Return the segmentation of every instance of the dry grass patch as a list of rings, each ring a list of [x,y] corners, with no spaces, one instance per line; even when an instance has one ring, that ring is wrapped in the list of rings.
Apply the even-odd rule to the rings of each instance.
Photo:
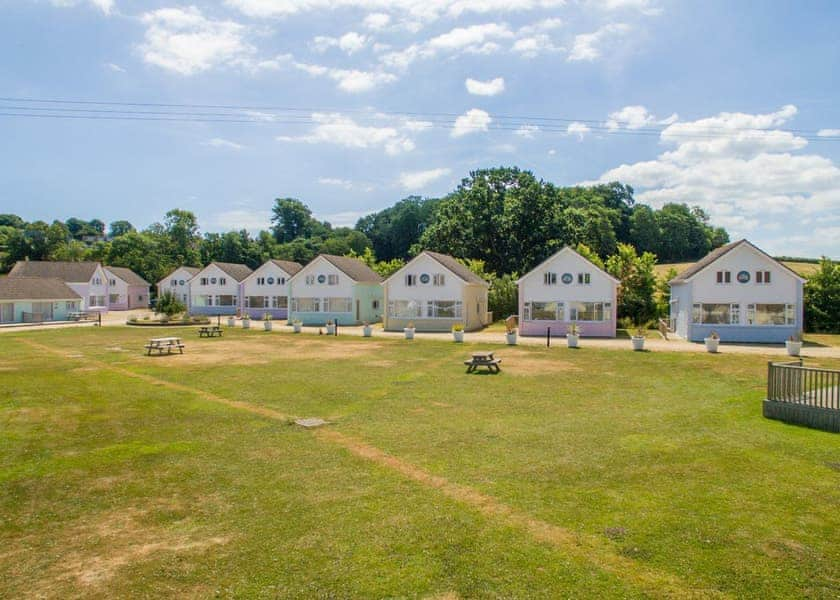
[[[497,353],[496,357],[502,360],[501,366],[504,373],[528,376],[580,371],[579,367],[567,361],[522,350],[510,349]]]

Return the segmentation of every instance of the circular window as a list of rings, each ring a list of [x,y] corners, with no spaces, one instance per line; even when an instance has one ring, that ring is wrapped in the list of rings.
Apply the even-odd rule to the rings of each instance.
[[[573,275],[570,273],[564,273],[561,278],[561,281],[565,284],[571,284],[573,280]]]
[[[183,286],[185,283],[185,281],[183,280],[179,280],[178,283],[178,285]]]
[[[268,277],[267,280],[266,280],[269,285],[274,283],[274,278],[272,277]]]
[[[431,275],[423,273],[425,274],[421,274],[419,279],[422,284],[428,284],[430,280],[430,276]]]
[[[210,283],[212,284],[216,284],[217,280],[214,276],[213,278],[210,279]]]
[[[322,284],[325,283],[326,279],[326,276],[322,274],[319,274],[317,278],[318,283]]]
[[[741,283],[746,283],[750,281],[750,272],[744,270],[737,273],[737,281]]]

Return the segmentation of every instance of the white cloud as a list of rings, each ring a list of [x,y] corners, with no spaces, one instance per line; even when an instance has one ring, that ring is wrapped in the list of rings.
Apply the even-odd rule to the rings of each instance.
[[[144,60],[150,64],[185,75],[190,75],[219,66],[230,65],[244,66],[249,64],[254,48],[244,40],[245,27],[232,21],[219,21],[205,18],[195,6],[184,9],[176,8],[159,9],[145,14],[140,18],[147,27],[144,42],[139,48]]]
[[[488,113],[480,109],[470,109],[463,115],[457,117],[451,134],[452,137],[461,137],[468,134],[483,131],[487,131],[492,119]]]
[[[476,80],[471,78],[466,79],[465,84],[468,93],[475,95],[488,96],[494,96],[501,93],[505,90],[505,82],[502,77],[498,77],[491,80],[485,81]]]
[[[103,12],[103,14],[108,15],[112,14],[115,5],[114,0],[87,0],[89,4],[97,8]],[[73,7],[79,4],[81,0],[51,0],[51,5],[58,7]]]
[[[840,129],[820,129],[817,134],[820,137],[836,137],[840,136]]]
[[[514,132],[515,135],[525,138],[529,139],[533,139],[540,130],[538,126],[526,124],[521,126],[516,130]]]
[[[388,26],[391,21],[390,15],[386,13],[371,13],[366,16],[363,22],[365,27],[372,30],[381,30]]]
[[[245,147],[240,144],[221,138],[213,138],[204,143],[206,145],[212,147],[233,150],[237,151],[241,150]]]
[[[392,74],[379,71],[363,71],[352,69],[341,69],[311,64],[295,62],[295,67],[313,76],[320,77],[325,77],[337,82],[339,90],[351,93],[359,93],[368,91],[381,85],[393,82],[397,78]]]
[[[443,177],[447,176],[451,173],[451,169],[447,168],[437,168],[427,170],[411,172],[404,172],[399,175],[399,184],[406,190],[414,191],[425,187],[431,183]]]
[[[511,48],[513,52],[517,53],[526,58],[533,58],[539,55],[563,51],[563,47],[555,45],[551,38],[546,34],[538,34],[530,36],[524,37],[517,39]]]
[[[644,106],[638,105],[630,105],[622,108],[621,110],[610,113],[609,117],[605,124],[610,130],[616,130],[622,128],[633,130],[655,125],[670,125],[678,122],[678,115],[675,113],[664,119],[660,119],[648,111]]]
[[[578,139],[582,141],[587,133],[591,131],[590,127],[584,123],[580,122],[571,122],[567,127],[567,135],[576,135]]]
[[[601,27],[594,32],[585,34],[576,35],[573,42],[573,46],[567,58],[568,61],[594,61],[602,56],[604,47],[614,45],[616,41],[630,31],[630,26],[623,23],[610,23]]]
[[[244,229],[251,232],[255,232],[269,228],[271,221],[271,212],[267,210],[250,209],[242,208],[223,211],[211,216],[209,220],[211,230],[213,229],[223,231],[238,231]]]
[[[411,131],[417,132],[424,131],[431,128],[434,124],[429,121],[424,121],[418,120],[408,119],[403,122],[403,126],[406,130]]]
[[[388,155],[395,155],[413,150],[415,146],[414,142],[405,132],[394,126],[381,127],[360,125],[350,118],[337,113],[314,113],[310,116],[316,124],[309,134],[298,136],[281,136],[276,139],[280,141],[332,144],[355,149],[364,149],[383,148]]]
[[[114,72],[123,73],[127,72],[124,68],[119,65],[115,63],[107,63],[106,62],[105,67]]]
[[[506,24],[492,23],[485,23],[464,27],[457,27],[421,43],[412,44],[403,49],[385,54],[381,58],[382,62],[387,66],[401,70],[405,70],[416,60],[433,58],[441,53],[451,53],[490,54],[498,51],[502,48],[495,40],[508,39],[515,36]]]
[[[588,3],[606,11],[631,10],[635,10],[649,16],[655,16],[662,13],[662,9],[654,4],[651,0],[590,0]]]
[[[332,47],[337,47],[349,55],[351,55],[365,47],[369,40],[366,36],[353,31],[350,31],[337,38],[326,36],[316,36],[311,44],[314,50],[318,52],[324,52]]]

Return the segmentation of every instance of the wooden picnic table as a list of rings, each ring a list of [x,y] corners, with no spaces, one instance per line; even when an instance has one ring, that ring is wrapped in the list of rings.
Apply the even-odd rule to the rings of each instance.
[[[199,329],[199,337],[212,337],[217,336],[222,337],[223,333],[222,328],[217,325],[212,325],[208,326],[201,326]]]
[[[480,367],[486,367],[490,373],[499,373],[501,359],[494,358],[494,353],[491,351],[484,351],[480,352],[473,352],[470,360],[463,361],[467,368],[467,374],[475,371]]]
[[[151,355],[152,351],[157,351],[160,356],[165,352],[170,355],[176,348],[182,355],[183,353],[184,345],[180,337],[164,337],[162,338],[153,338],[144,346],[147,350],[147,355]]]
[[[84,320],[88,320],[92,318],[92,314],[88,312],[84,311],[72,311],[68,313],[68,319],[77,321]]]

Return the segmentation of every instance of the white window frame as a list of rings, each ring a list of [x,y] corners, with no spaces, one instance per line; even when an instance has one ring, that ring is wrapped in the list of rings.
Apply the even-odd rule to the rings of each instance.
[[[417,276],[414,274],[406,274],[404,279],[404,283],[406,287],[413,287],[417,285]]]
[[[441,273],[437,273],[433,275],[433,286],[437,286],[440,287],[445,285],[445,274]]]
[[[591,274],[588,272],[578,273],[578,285],[591,285]]]
[[[336,274],[328,274],[327,279],[327,285],[338,285],[339,283],[339,276]]]
[[[543,285],[557,285],[557,272],[544,272]]]

